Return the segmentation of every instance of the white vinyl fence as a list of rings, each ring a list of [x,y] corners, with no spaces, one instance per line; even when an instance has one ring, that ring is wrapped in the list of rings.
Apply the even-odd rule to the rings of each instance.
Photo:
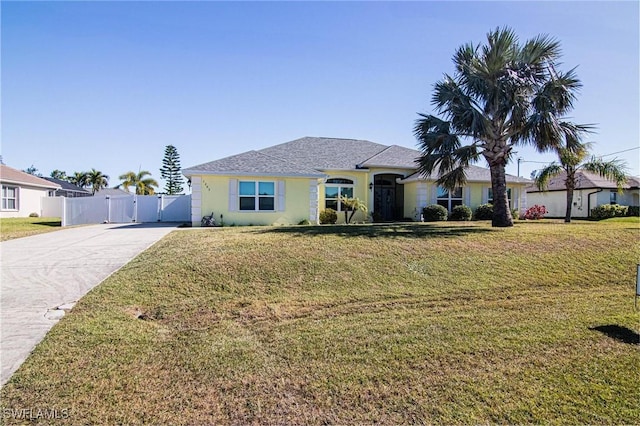
[[[137,195],[113,196],[98,196],[71,198],[59,197],[43,197],[42,202],[42,217],[62,217],[62,226],[67,226],[83,224],[112,223],[127,223],[136,222],[140,223],[161,222],[191,222],[190,195],[159,195],[141,196]]]

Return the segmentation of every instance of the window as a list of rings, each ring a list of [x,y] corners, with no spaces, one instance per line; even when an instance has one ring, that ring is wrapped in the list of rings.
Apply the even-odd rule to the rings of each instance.
[[[344,211],[344,206],[339,201],[339,196],[353,198],[353,181],[348,179],[336,178],[326,180],[325,189],[325,208],[330,208],[336,211]]]
[[[493,197],[493,193],[492,188],[489,188],[488,191],[488,198],[487,202],[492,205],[494,201]],[[512,204],[511,188],[508,188],[507,191],[508,205],[511,206]]]
[[[610,204],[617,204],[617,194],[618,194],[616,190],[611,190],[610,193]]]
[[[9,186],[2,186],[2,210],[18,210],[18,188]]]
[[[455,188],[452,192],[442,187],[438,187],[437,194],[437,198],[436,203],[446,208],[449,212],[456,206],[463,204],[462,199],[462,188],[460,187]]]
[[[275,211],[275,186],[274,182],[243,181],[239,181],[239,209],[242,211]]]

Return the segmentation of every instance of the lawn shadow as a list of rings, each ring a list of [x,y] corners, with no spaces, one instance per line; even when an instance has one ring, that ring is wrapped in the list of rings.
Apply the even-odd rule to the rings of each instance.
[[[287,234],[295,236],[307,236],[334,235],[350,237],[391,238],[414,238],[437,237],[449,238],[460,237],[465,235],[492,232],[490,228],[477,226],[453,225],[436,225],[421,223],[395,223],[391,224],[362,224],[340,225],[296,226],[271,227],[267,229],[256,230],[257,233],[268,233]]]
[[[598,331],[610,337],[623,343],[634,345],[640,345],[640,334],[626,327],[621,326],[617,325],[604,325],[602,326],[590,327],[589,329],[593,331]]]
[[[39,222],[33,222],[34,225],[48,226],[51,227],[61,227],[61,221],[41,221]]]

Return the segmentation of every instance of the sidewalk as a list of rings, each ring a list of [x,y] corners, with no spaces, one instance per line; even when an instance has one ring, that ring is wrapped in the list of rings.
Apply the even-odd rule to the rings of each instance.
[[[1,272],[0,291],[0,385],[4,385],[61,316],[64,311],[56,310],[59,306],[75,302],[94,287],[133,258],[176,228],[176,224],[156,223],[150,224],[109,224],[78,227],[7,241],[0,243],[0,268]]]

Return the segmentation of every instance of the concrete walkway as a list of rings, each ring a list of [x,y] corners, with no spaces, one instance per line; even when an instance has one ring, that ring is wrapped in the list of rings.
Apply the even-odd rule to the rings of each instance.
[[[175,229],[176,224],[109,224],[78,227],[7,241],[0,243],[0,267],[1,271],[0,292],[0,385],[4,385],[63,314],[64,310],[57,310],[61,305],[72,304],[62,308],[68,309],[86,293],[141,252]]]

